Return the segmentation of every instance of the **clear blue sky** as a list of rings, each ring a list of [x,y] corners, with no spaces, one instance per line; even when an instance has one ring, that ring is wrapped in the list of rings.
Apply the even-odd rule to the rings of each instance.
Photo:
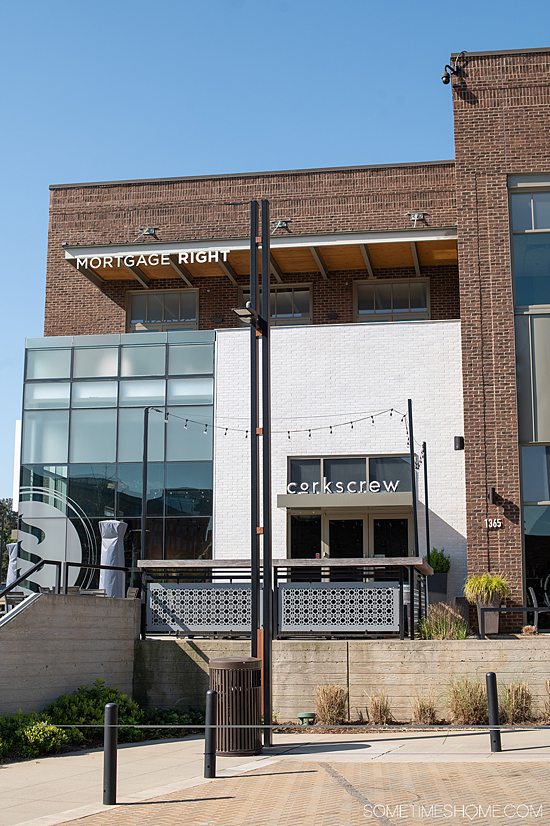
[[[287,168],[330,166],[453,158],[450,88],[440,83],[441,70],[451,51],[524,48],[550,45],[550,5],[547,0],[476,2],[329,0],[81,0],[6,0],[1,4],[0,63],[2,82],[0,143],[2,164],[1,233],[2,315],[0,357],[2,404],[0,408],[0,496],[11,496],[14,422],[20,416],[23,339],[42,334],[49,183],[170,176]]]

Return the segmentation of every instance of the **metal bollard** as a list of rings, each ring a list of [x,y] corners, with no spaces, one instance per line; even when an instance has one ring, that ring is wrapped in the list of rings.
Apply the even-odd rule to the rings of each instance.
[[[216,778],[216,736],[217,714],[217,691],[210,689],[206,693],[205,733],[204,770],[204,778]]]
[[[117,765],[118,717],[118,705],[115,703],[109,703],[105,705],[104,718],[104,762],[103,805],[116,805],[117,781]]]
[[[486,675],[486,681],[488,708],[488,718],[490,726],[498,726],[499,722],[499,713],[498,696],[497,681],[495,672],[488,672]],[[496,729],[490,728],[490,735],[491,752],[502,752],[501,741],[501,734],[500,729]]]

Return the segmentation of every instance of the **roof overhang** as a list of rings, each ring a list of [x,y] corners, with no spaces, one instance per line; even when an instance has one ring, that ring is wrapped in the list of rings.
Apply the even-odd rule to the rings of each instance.
[[[354,508],[377,507],[405,507],[412,506],[412,496],[411,492],[395,493],[366,493],[318,494],[278,494],[277,499],[277,508],[317,509],[322,508],[343,508],[347,509]]]
[[[430,228],[424,227],[399,231],[327,234],[298,236],[288,235],[271,237],[271,269],[276,281],[281,282],[286,274],[318,273],[326,281],[331,273],[362,270],[372,277],[378,269],[413,268],[418,276],[422,274],[422,268],[457,264],[457,232],[455,227]],[[194,286],[194,278],[225,277],[237,284],[237,278],[249,275],[249,238],[239,238],[185,242],[157,242],[90,246],[64,245],[65,260],[100,288],[110,281],[129,281],[146,289],[158,281],[179,278],[188,286]]]

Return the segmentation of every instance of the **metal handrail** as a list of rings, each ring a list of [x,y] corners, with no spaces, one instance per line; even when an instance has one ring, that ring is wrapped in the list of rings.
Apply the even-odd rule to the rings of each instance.
[[[495,607],[489,606],[478,606],[480,623],[479,636],[480,640],[486,638],[485,627],[485,613],[520,613],[526,616],[530,613],[533,613],[537,618],[540,613],[550,613],[550,607],[518,606]]]
[[[63,581],[63,592],[66,596],[68,589],[69,567],[76,567],[81,569],[104,570],[110,570],[123,571],[127,574],[131,569],[127,567],[104,565],[100,564],[82,563],[67,561],[65,563],[65,567]]]
[[[0,592],[0,599],[10,592],[27,579],[30,575],[39,570],[45,565],[54,565],[56,568],[56,583],[55,587],[57,595],[61,593],[61,569],[62,563],[58,560],[47,560],[41,559],[23,574],[19,576],[16,580]]]

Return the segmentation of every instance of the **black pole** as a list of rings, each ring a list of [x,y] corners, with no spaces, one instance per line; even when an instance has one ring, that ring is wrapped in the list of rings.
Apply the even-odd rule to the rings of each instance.
[[[143,560],[146,558],[146,526],[147,504],[148,468],[148,445],[149,417],[150,407],[145,407],[144,411],[143,430],[143,446],[142,469],[142,487],[141,518],[140,559]]]
[[[270,232],[269,201],[262,198],[261,205],[262,237],[262,260],[261,264],[262,286],[262,437],[263,527],[263,688],[264,746],[270,746],[272,742],[271,724],[272,720],[272,569],[271,498],[271,398],[270,357]]]
[[[217,692],[209,688],[206,693],[205,734],[204,767],[204,778],[216,778],[216,736],[217,714]]]
[[[414,443],[413,420],[412,400],[408,398],[408,416],[409,438],[411,473],[411,486],[413,513],[414,545],[415,557],[419,557],[418,515],[418,511],[416,487],[416,477],[415,458]]]
[[[426,558],[429,565],[430,563],[431,553],[430,530],[428,495],[428,478],[427,455],[427,446],[425,440],[422,445],[423,451],[424,475],[424,488],[425,510],[425,524],[426,546],[427,551]]]
[[[498,695],[496,672],[488,672],[486,675],[486,682],[488,709],[488,720],[490,726],[499,726],[499,720]],[[501,741],[501,734],[500,729],[494,728],[490,728],[490,738],[491,752],[502,752]]]
[[[116,805],[117,783],[117,764],[118,716],[118,707],[116,703],[109,703],[105,705],[104,714],[104,762],[103,785],[103,805]]]
[[[258,657],[258,630],[260,626],[260,607],[259,603],[260,581],[259,538],[258,532],[259,522],[259,452],[258,415],[259,411],[258,394],[258,332],[255,324],[250,324],[250,375],[251,397],[250,419],[251,455],[251,513],[250,532],[251,554],[251,656]],[[258,273],[257,268],[258,202],[254,199],[250,204],[250,307],[256,314],[258,310]]]

